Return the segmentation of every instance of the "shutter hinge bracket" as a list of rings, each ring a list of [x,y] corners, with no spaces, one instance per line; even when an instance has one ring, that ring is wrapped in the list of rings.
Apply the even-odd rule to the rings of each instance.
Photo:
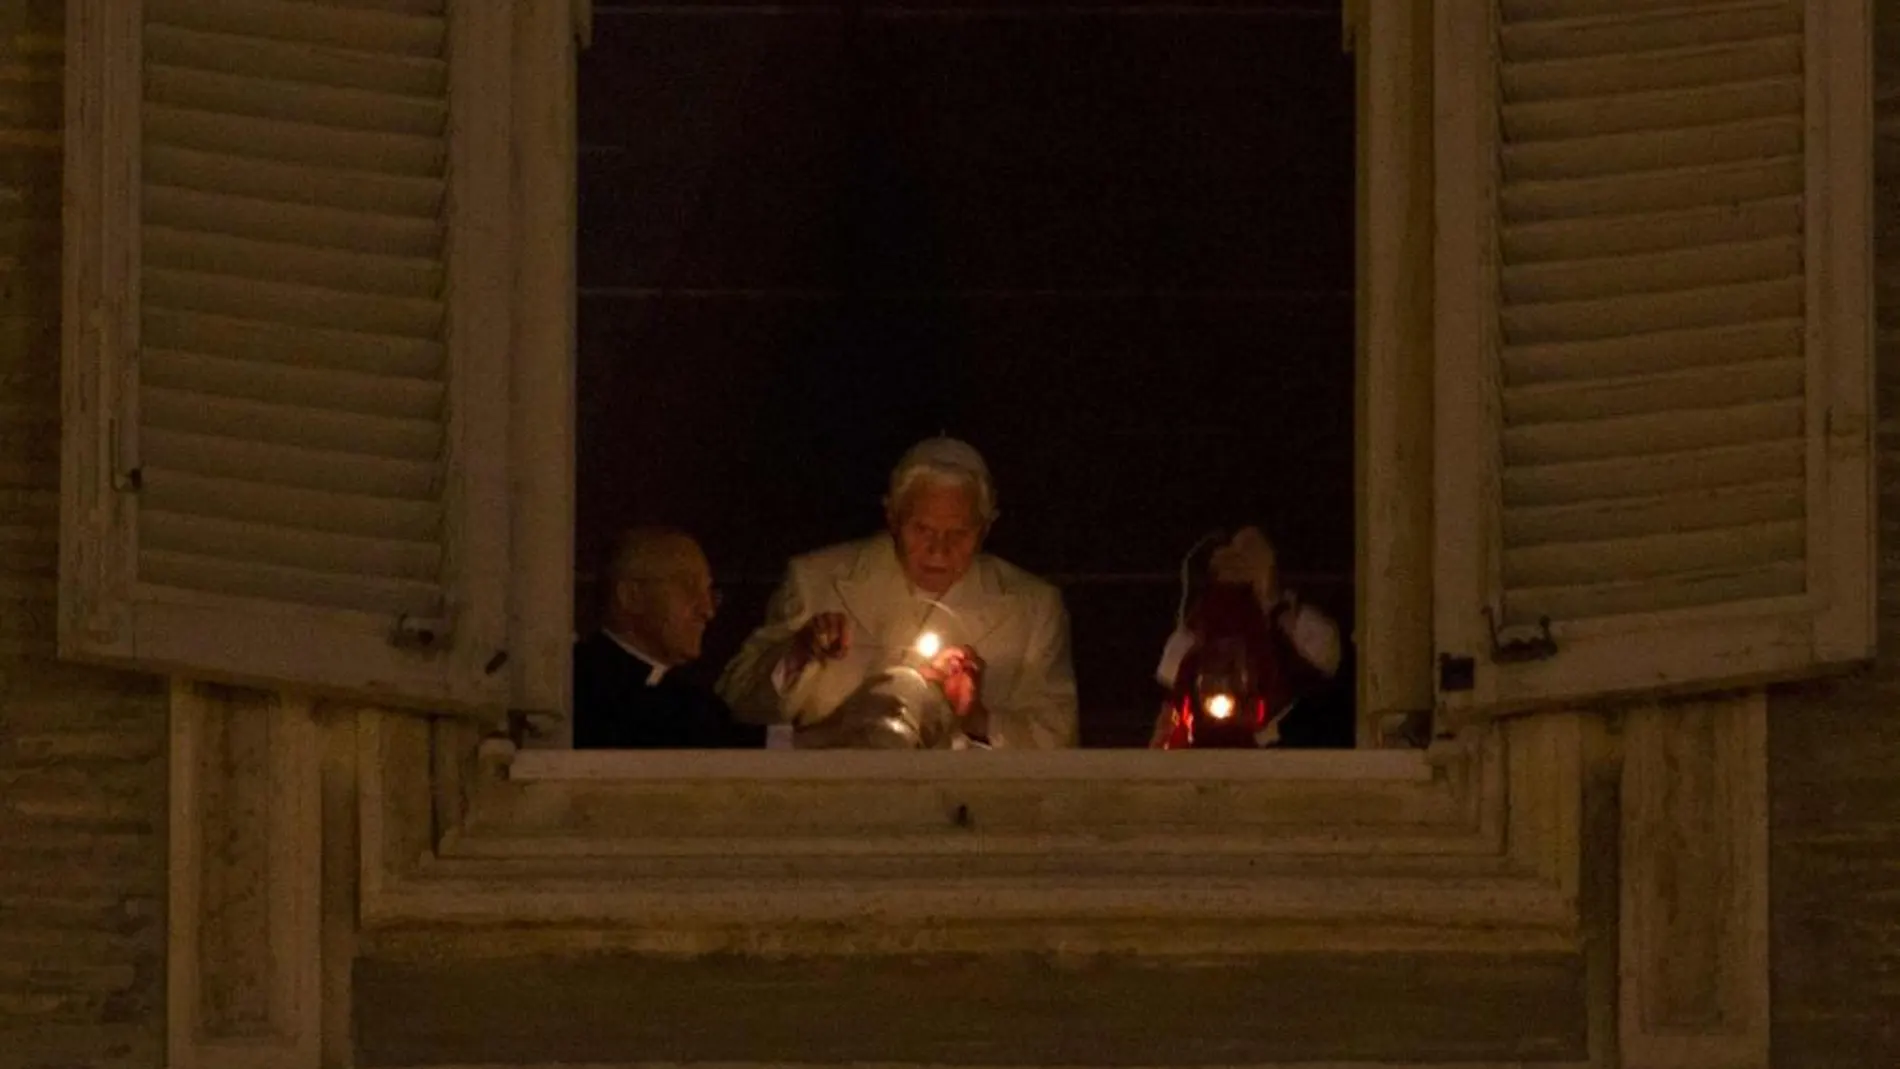
[[[1490,661],[1495,664],[1529,663],[1555,658],[1560,647],[1551,631],[1549,617],[1541,617],[1535,627],[1498,627],[1496,613],[1487,606],[1485,613],[1490,633]],[[1438,673],[1438,689],[1440,693],[1454,693],[1470,691],[1475,688],[1476,660],[1472,655],[1440,652],[1437,657]]]
[[[1560,650],[1550,628],[1549,616],[1540,617],[1536,627],[1499,627],[1496,614],[1488,605],[1485,611],[1491,634],[1491,661],[1498,664],[1531,662],[1552,659]]]
[[[1453,654],[1440,652],[1438,656],[1438,690],[1442,693],[1451,693],[1469,691],[1475,687],[1475,659],[1468,655]]]
[[[445,629],[440,628],[437,621],[416,618],[405,614],[398,618],[388,640],[391,645],[399,649],[426,653],[435,650],[446,637]]]
[[[139,493],[142,489],[142,467],[135,458],[135,447],[123,432],[119,419],[108,420],[108,448],[113,469],[110,477],[112,489],[120,493]]]

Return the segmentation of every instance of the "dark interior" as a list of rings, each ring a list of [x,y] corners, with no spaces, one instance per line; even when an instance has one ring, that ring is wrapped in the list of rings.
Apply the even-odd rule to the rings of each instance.
[[[595,3],[594,39],[580,65],[578,601],[583,628],[595,615],[591,574],[613,530],[630,522],[676,522],[702,539],[728,598],[699,669],[713,673],[755,623],[788,555],[875,530],[887,469],[910,441],[947,431],[983,449],[998,479],[1003,513],[988,548],[1061,584],[1071,611],[1085,745],[1144,744],[1157,697],[1150,675],[1172,621],[1179,559],[1207,529],[1257,522],[1276,540],[1290,584],[1352,625],[1354,86],[1336,0],[1220,4],[928,4],[892,1],[772,6]],[[1341,683],[1330,713],[1293,742],[1351,745],[1350,682]]]

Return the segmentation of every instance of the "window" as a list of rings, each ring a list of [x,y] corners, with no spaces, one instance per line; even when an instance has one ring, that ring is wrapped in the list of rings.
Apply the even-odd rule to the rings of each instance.
[[[1867,656],[1872,635],[1866,12],[1789,4],[1598,15],[1589,3],[1488,4],[1434,4],[1430,56],[1408,14],[1370,4],[1358,35],[1361,100],[1359,572],[1362,710],[1367,717],[1436,704],[1461,716],[1661,687],[1692,688],[1795,675]],[[567,245],[573,217],[566,184],[572,53],[565,16],[456,2],[339,8],[74,0],[70,68],[61,642],[65,655],[437,709],[559,706],[564,687],[572,464]],[[1431,60],[1433,107],[1391,72],[1424,70]]]
[[[601,4],[579,77],[578,611],[586,634],[602,592],[590,573],[616,529],[655,518],[683,524],[705,544],[726,597],[694,671],[714,675],[760,618],[789,557],[880,529],[878,502],[890,466],[909,443],[944,430],[977,444],[998,476],[1004,512],[986,548],[1060,585],[1070,616],[1084,746],[1146,746],[1155,718],[1154,668],[1176,611],[1179,559],[1209,530],[1258,523],[1273,533],[1292,588],[1351,628],[1354,63],[1341,44],[1338,0],[1244,3],[1207,7],[880,2],[778,6],[702,1]],[[1342,682],[1315,695],[1291,725],[1326,726],[1352,743],[1351,688]]]

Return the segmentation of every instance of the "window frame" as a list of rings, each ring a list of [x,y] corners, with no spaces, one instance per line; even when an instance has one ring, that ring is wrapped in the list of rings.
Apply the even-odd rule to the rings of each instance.
[[[1357,208],[1355,229],[1354,476],[1360,502],[1355,529],[1356,746],[1395,745],[1408,720],[1429,717],[1433,708],[1431,455],[1414,447],[1431,434],[1431,226],[1431,27],[1427,15],[1350,1],[1342,6],[1342,47],[1355,56]],[[551,311],[566,292],[567,365],[541,378],[516,361],[513,425],[560,427],[565,453],[552,449],[556,435],[510,438],[511,463],[550,476],[515,484],[514,530],[520,552],[511,589],[518,603],[535,606],[533,636],[516,633],[512,644],[531,651],[523,670],[544,681],[521,709],[536,715],[535,752],[558,753],[571,747],[571,627],[560,627],[560,650],[549,649],[557,619],[572,621],[579,573],[573,550],[575,503],[574,315],[577,90],[571,64],[562,72],[523,70],[515,74],[521,143],[559,148],[566,170],[558,172],[548,158],[517,169],[521,272],[518,277],[517,334],[542,319],[537,345],[554,342]],[[588,0],[577,0],[576,35],[583,48],[592,31]],[[534,118],[553,106],[567,109],[562,128]],[[564,234],[565,261],[555,264],[555,234]],[[560,758],[535,757],[531,763],[543,769]],[[563,99],[547,96],[558,85]]]
[[[952,763],[931,754],[707,754],[690,768],[666,767],[644,754],[527,754],[467,723],[363,709],[357,714],[355,762],[361,835],[360,922],[369,931],[444,924],[612,924],[633,947],[742,946],[767,934],[791,939],[855,917],[976,931],[1003,921],[1110,925],[1133,918],[1178,924],[1183,947],[1222,934],[1229,947],[1319,938],[1368,948],[1575,952],[1585,718],[1560,714],[1475,728],[1431,751],[1269,755],[1188,754],[1163,763],[1147,752],[990,753]],[[646,777],[622,774],[645,761]]]
[[[357,721],[363,924],[370,928],[531,918],[560,924],[609,920],[654,947],[877,915],[979,926],[1000,916],[1108,923],[1132,915],[1178,918],[1188,940],[1206,938],[1209,917],[1291,922],[1295,929],[1260,927],[1251,938],[1274,939],[1315,926],[1373,945],[1573,949],[1583,721],[1571,715],[1476,727],[1429,750],[1174,755],[1165,763],[1146,751],[958,754],[850,753],[660,754],[530,751],[473,723],[364,710]],[[1362,740],[1375,716],[1429,710],[1429,590],[1430,510],[1407,434],[1430,425],[1430,394],[1407,388],[1429,373],[1429,292],[1415,280],[1429,248],[1429,13],[1371,4],[1349,30],[1358,55],[1362,162],[1360,404],[1384,433],[1359,437],[1359,477],[1385,510],[1361,529],[1361,618],[1390,621],[1361,628]],[[516,276],[542,311],[543,343],[573,328],[555,317],[555,255],[572,253],[572,54],[562,78],[533,67],[514,74],[523,145],[562,145],[561,164],[517,165],[523,233],[538,234],[547,269]],[[537,506],[517,508],[516,543],[546,567],[570,565],[572,505],[572,459],[550,446],[573,433],[571,381],[514,396],[515,425],[563,426],[527,448],[566,476],[523,487]],[[566,45],[544,24],[516,48],[517,63],[553,63]],[[788,888],[762,884],[760,865],[795,877]],[[680,897],[680,880],[704,892]]]

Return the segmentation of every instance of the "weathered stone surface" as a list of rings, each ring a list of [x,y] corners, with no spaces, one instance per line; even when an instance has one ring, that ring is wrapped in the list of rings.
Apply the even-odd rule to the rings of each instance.
[[[430,1059],[472,1063],[765,1062],[780,1061],[994,1065],[1240,1065],[1281,1061],[1370,1062],[1430,1057],[1453,1061],[1567,1060],[1585,1057],[1582,961],[1561,955],[1502,959],[1479,955],[1382,955],[1359,961],[1339,956],[1290,954],[1179,967],[1124,960],[1067,967],[1031,957],[839,958],[782,961],[724,958],[684,961],[626,956],[446,961],[360,961],[354,977],[359,1066],[398,1066]]]
[[[1856,678],[1788,690],[1775,696],[1770,719],[1771,869],[1774,1064],[1781,1069],[1900,1063],[1900,714],[1900,477],[1900,436],[1891,432],[1900,408],[1900,298],[1900,3],[1878,0],[1876,7],[1877,138],[1876,245],[1880,314],[1878,390],[1881,407],[1880,667]]]
[[[60,664],[52,660],[58,512],[59,255],[61,50],[64,5],[58,0],[13,0],[0,6],[0,1066],[150,1069],[163,1064],[165,746],[165,691],[151,678]]]

